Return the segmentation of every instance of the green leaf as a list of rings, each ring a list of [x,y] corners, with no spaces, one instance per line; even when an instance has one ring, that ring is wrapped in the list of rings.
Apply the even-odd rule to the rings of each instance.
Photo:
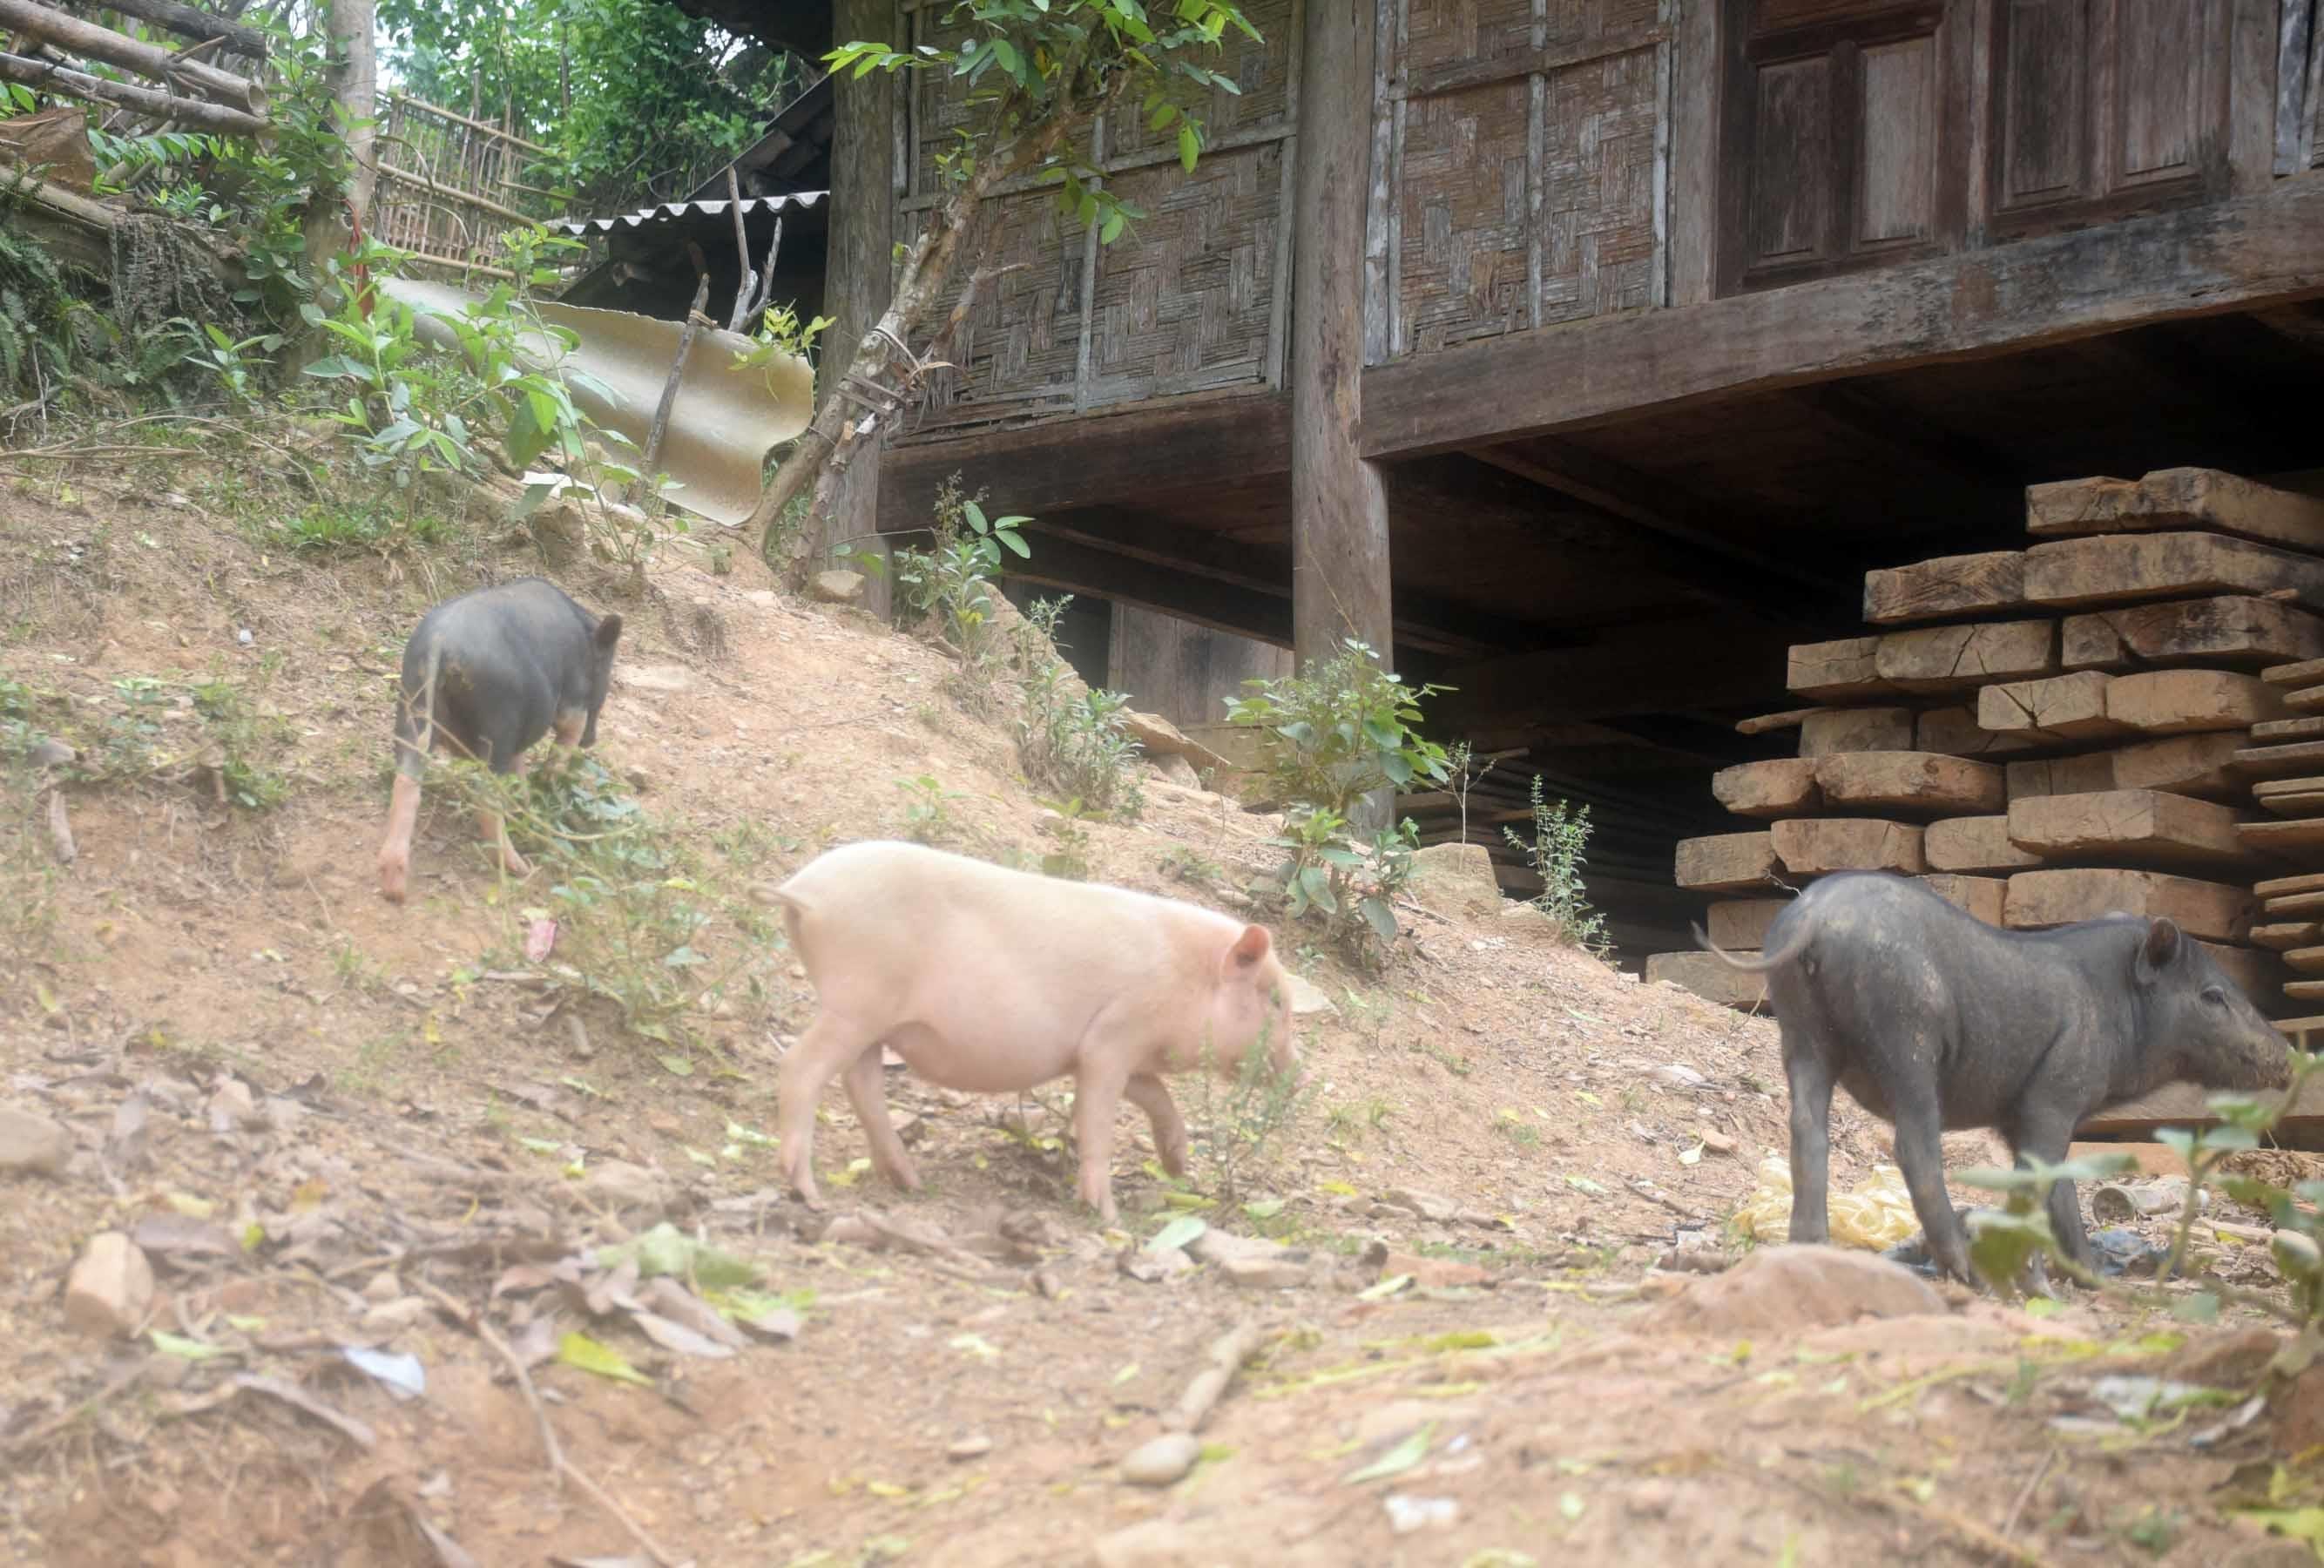
[[[996,38],[991,42],[991,48],[1001,69],[1021,81],[1023,77],[1021,60],[1014,45],[1005,38]]]
[[[1243,1204],[1242,1208],[1246,1215],[1254,1220],[1266,1220],[1280,1213],[1285,1206],[1284,1201],[1280,1199],[1264,1199]]]
[[[1196,167],[1200,148],[1199,139],[1191,124],[1181,122],[1177,134],[1177,143],[1180,161],[1184,171],[1191,175]]]
[[[561,1340],[556,1356],[557,1361],[607,1379],[630,1382],[644,1387],[652,1387],[651,1380],[641,1374],[617,1351],[601,1342],[577,1332],[567,1332]]]
[[[1208,1228],[1206,1222],[1197,1215],[1183,1214],[1173,1219],[1146,1244],[1144,1250],[1149,1254],[1157,1255],[1183,1247],[1204,1233]]]
[[[1386,900],[1376,895],[1364,897],[1360,902],[1360,910],[1376,935],[1384,942],[1393,942],[1398,932],[1398,923],[1390,907]]]
[[[1111,244],[1116,241],[1125,229],[1127,221],[1125,214],[1117,206],[1108,214],[1100,228],[1099,236],[1101,244]]]
[[[1028,546],[1014,529],[997,530],[991,536],[1020,558],[1029,558],[1031,553]]]
[[[1377,1461],[1342,1477],[1342,1484],[1356,1485],[1389,1478],[1414,1468],[1427,1455],[1437,1425],[1434,1421],[1427,1423]]]
[[[687,1078],[693,1075],[695,1069],[690,1060],[684,1056],[672,1054],[663,1054],[657,1057],[659,1064],[675,1077]]]
[[[981,507],[976,502],[970,500],[962,502],[963,514],[974,532],[980,536],[987,535],[991,527]]]
[[[202,1361],[230,1354],[226,1349],[158,1330],[151,1330],[148,1334],[156,1349],[165,1354],[189,1361]]]
[[[2200,1292],[2176,1298],[2172,1305],[2172,1316],[2183,1321],[2207,1324],[2217,1323],[2220,1302],[2216,1295],[2207,1292]]]

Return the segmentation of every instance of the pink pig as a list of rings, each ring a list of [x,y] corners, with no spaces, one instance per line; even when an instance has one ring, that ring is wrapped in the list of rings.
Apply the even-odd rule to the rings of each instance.
[[[1231,1075],[1262,1035],[1277,1072],[1298,1075],[1288,983],[1266,930],[1184,902],[1120,889],[1054,880],[900,842],[861,842],[825,852],[779,888],[790,939],[818,992],[819,1014],[780,1065],[778,1122],[781,1171],[809,1204],[818,1202],[811,1166],[815,1103],[832,1075],[841,1073],[878,1171],[898,1185],[917,1190],[920,1180],[885,1111],[881,1047],[884,1042],[926,1081],[977,1093],[1019,1093],[1070,1074],[1074,1078],[1080,1196],[1111,1222],[1111,1157],[1116,1107],[1124,1097],[1148,1114],[1162,1166],[1175,1176],[1186,1168],[1186,1128],[1160,1076],[1199,1065],[1206,1040],[1218,1071]]]

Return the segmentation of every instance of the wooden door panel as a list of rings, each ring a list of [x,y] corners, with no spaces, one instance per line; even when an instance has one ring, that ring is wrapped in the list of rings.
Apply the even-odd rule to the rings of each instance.
[[[2000,78],[2004,101],[1998,206],[2004,210],[2071,199],[2086,194],[2085,101],[2089,53],[2086,0],[2000,0],[2006,14]]]
[[[2119,0],[2116,24],[2118,59],[2116,106],[2119,129],[2115,162],[2117,189],[2195,176],[2205,139],[2202,41],[2199,8],[2184,0]]]
[[[1756,85],[1755,161],[1751,197],[1751,254],[1754,266],[1825,258],[1829,255],[1834,169],[1831,127],[1833,59],[1829,55],[1766,66],[1757,72]]]
[[[1776,285],[1909,256],[1929,254],[1957,243],[1964,223],[1964,180],[1949,179],[1944,161],[1966,124],[1962,74],[1949,46],[1972,0],[1728,0],[1719,185],[1718,287],[1721,293]]]
[[[1860,252],[1933,239],[1937,229],[1937,166],[1941,114],[1939,52],[1933,36],[1875,46],[1862,51],[1858,115],[1864,129],[1862,152],[1858,161],[1854,248]]]

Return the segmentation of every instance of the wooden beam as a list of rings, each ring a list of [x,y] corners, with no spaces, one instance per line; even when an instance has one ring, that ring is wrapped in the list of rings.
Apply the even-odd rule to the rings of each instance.
[[[1034,526],[1025,530],[1031,553],[1028,559],[1009,563],[1008,579],[1148,609],[1216,631],[1230,632],[1285,648],[1293,647],[1293,610],[1288,595],[1192,574],[1108,550]]]
[[[1366,457],[1386,458],[1484,445],[1866,373],[1986,356],[2095,335],[2147,321],[2260,308],[2324,294],[2324,180],[2289,180],[2264,193],[1954,255],[1723,299],[1692,308],[1650,309],[1482,340],[1373,369],[1364,377],[1362,447]]]
[[[91,76],[45,60],[0,51],[0,81],[13,81],[59,96],[127,109],[136,114],[219,134],[258,136],[271,130],[267,120],[230,106]]]
[[[1393,667],[1388,512],[1382,476],[1358,449],[1365,327],[1364,258],[1367,215],[1371,170],[1376,5],[1361,0],[1307,5],[1292,96],[1296,127],[1290,343],[1293,602],[1296,656],[1302,665],[1333,657],[1344,638],[1360,639]],[[1385,798],[1369,800],[1361,817],[1385,819]]]
[[[1971,516],[1992,515],[2000,531],[2014,533],[2020,488],[2009,482],[2016,462],[1993,447],[1934,424],[1918,410],[1907,410],[1860,381],[1823,383],[1793,390],[1785,398],[1850,438],[1927,469],[1960,491],[1964,505],[1978,509]]]
[[[1468,456],[1581,502],[1623,521],[1682,545],[1656,572],[1718,603],[1788,616],[1803,593],[1846,609],[1861,591],[1856,581],[1823,576],[1724,538],[1710,527],[1711,507],[1675,486],[1566,442],[1539,438],[1517,445],[1466,449]],[[1839,616],[1810,614],[1797,623],[1822,626]]]
[[[1040,519],[1034,535],[1070,540],[1161,567],[1288,599],[1293,595],[1291,562],[1283,552],[1236,543],[1204,531],[1129,512],[1082,511]],[[1437,595],[1400,586],[1396,592],[1394,630],[1398,644],[1471,660],[1507,653],[1579,645],[1586,639],[1576,633],[1490,614]]]
[[[43,42],[203,95],[260,117],[266,114],[266,94],[262,87],[217,67],[127,36],[30,0],[0,0],[0,35],[10,32]]]
[[[151,23],[178,35],[195,40],[220,39],[226,51],[262,62],[269,56],[266,35],[246,25],[170,0],[104,0],[101,8]]]
[[[1779,629],[1724,622],[1664,628],[1634,628],[1612,632],[1583,649],[1523,655],[1452,669],[1441,678],[1457,690],[1436,698],[1433,716],[1450,730],[1485,729],[1510,732],[1561,721],[1769,705],[1782,695],[1789,634]]]
[[[1289,474],[1290,407],[1286,394],[1266,393],[1201,400],[1179,399],[991,430],[910,441],[882,454],[879,528],[889,534],[929,525],[938,486],[956,471],[969,493],[986,486],[1005,509],[1040,517],[1078,506],[1120,503],[1124,496],[1153,497],[1214,488],[1221,476],[1250,477]]]

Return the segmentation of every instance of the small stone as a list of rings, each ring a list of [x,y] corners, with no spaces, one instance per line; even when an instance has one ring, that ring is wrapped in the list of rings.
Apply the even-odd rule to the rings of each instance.
[[[1707,1152],[1722,1155],[1731,1155],[1736,1151],[1737,1146],[1736,1140],[1727,1134],[1708,1129],[1702,1129],[1700,1133],[1702,1144]]]
[[[1047,1299],[1056,1299],[1060,1297],[1064,1288],[1058,1276],[1054,1270],[1046,1268],[1034,1270],[1030,1276],[1031,1282],[1038,1294]]]
[[[623,776],[632,789],[636,793],[642,794],[649,792],[651,786],[650,775],[641,767],[633,765],[625,769]]]
[[[1193,764],[1182,756],[1172,752],[1153,757],[1150,762],[1161,778],[1169,782],[1189,789],[1200,789],[1201,779]]]
[[[238,1078],[229,1077],[221,1083],[213,1093],[208,1107],[208,1122],[213,1132],[221,1135],[238,1129],[263,1124],[264,1118],[258,1109],[250,1086]]]
[[[73,1140],[67,1128],[42,1117],[14,1109],[0,1108],[0,1173],[27,1172],[54,1176],[62,1174],[73,1150]]]
[[[1299,976],[1286,973],[1295,1017],[1334,1014],[1337,1010],[1336,1006],[1319,987]]]
[[[832,604],[853,604],[862,600],[867,580],[862,574],[842,569],[832,569],[816,573],[810,583],[810,595],[817,601]]]
[[[1202,1442],[1191,1434],[1175,1433],[1155,1438],[1135,1450],[1123,1459],[1120,1466],[1122,1480],[1131,1484],[1157,1488],[1169,1486],[1184,1477],[1200,1459]]]
[[[1708,1087],[1709,1080],[1699,1072],[1682,1064],[1674,1063],[1656,1067],[1654,1075],[1667,1086],[1689,1090]]]
[[[649,1113],[647,1120],[649,1127],[656,1132],[667,1137],[681,1137],[685,1129],[678,1117],[662,1111],[655,1111]]]
[[[1484,844],[1436,844],[1418,851],[1411,857],[1407,890],[1417,901],[1431,909],[1474,919],[1497,918],[1504,903],[1490,856]]]
[[[1452,1220],[1459,1212],[1459,1205],[1447,1197],[1420,1189],[1399,1187],[1382,1194],[1381,1201],[1393,1207],[1406,1210],[1430,1221],[1441,1222]]]
[[[392,1271],[384,1271],[373,1277],[366,1284],[361,1293],[365,1300],[375,1305],[397,1299],[401,1294],[401,1282]]]
[[[1669,1482],[1650,1480],[1635,1486],[1624,1499],[1624,1506],[1631,1517],[1640,1519],[1659,1519],[1666,1517],[1671,1512],[1675,1499],[1675,1490]]]
[[[777,596],[772,590],[766,589],[750,590],[745,595],[746,599],[754,605],[763,608],[772,608],[777,601]]]
[[[1187,1244],[1185,1250],[1198,1261],[1221,1265],[1231,1259],[1256,1260],[1271,1260],[1282,1259],[1289,1250],[1284,1244],[1263,1238],[1244,1237],[1213,1228],[1205,1231]]]
[[[156,1282],[149,1261],[126,1235],[107,1231],[92,1237],[69,1276],[63,1310],[68,1325],[79,1333],[101,1338],[133,1334],[152,1305]]]
[[[27,762],[35,770],[60,767],[76,760],[78,753],[70,744],[50,736],[34,745],[27,755]]]
[[[1445,1528],[1456,1523],[1460,1513],[1457,1500],[1451,1498],[1419,1498],[1392,1492],[1382,1499],[1394,1533],[1402,1535],[1430,1527]]]
[[[1219,1265],[1221,1275],[1230,1282],[1242,1287],[1265,1289],[1296,1287],[1307,1282],[1307,1266],[1290,1258],[1261,1258],[1231,1257]]]
[[[1140,1250],[1126,1253],[1120,1257],[1118,1266],[1120,1272],[1143,1283],[1159,1283],[1191,1272],[1195,1266],[1184,1250],[1173,1248],[1156,1252]]]
[[[608,1159],[593,1166],[584,1185],[586,1192],[598,1201],[608,1203],[626,1216],[645,1213],[659,1215],[669,1207],[676,1194],[675,1183],[661,1173],[622,1160]]]
[[[955,1463],[982,1457],[991,1453],[995,1443],[989,1435],[980,1433],[965,1436],[951,1443],[946,1450],[946,1458]]]
[[[376,1333],[392,1333],[415,1325],[425,1319],[431,1309],[427,1299],[416,1296],[404,1296],[373,1306],[364,1314],[360,1324],[365,1332]]]

